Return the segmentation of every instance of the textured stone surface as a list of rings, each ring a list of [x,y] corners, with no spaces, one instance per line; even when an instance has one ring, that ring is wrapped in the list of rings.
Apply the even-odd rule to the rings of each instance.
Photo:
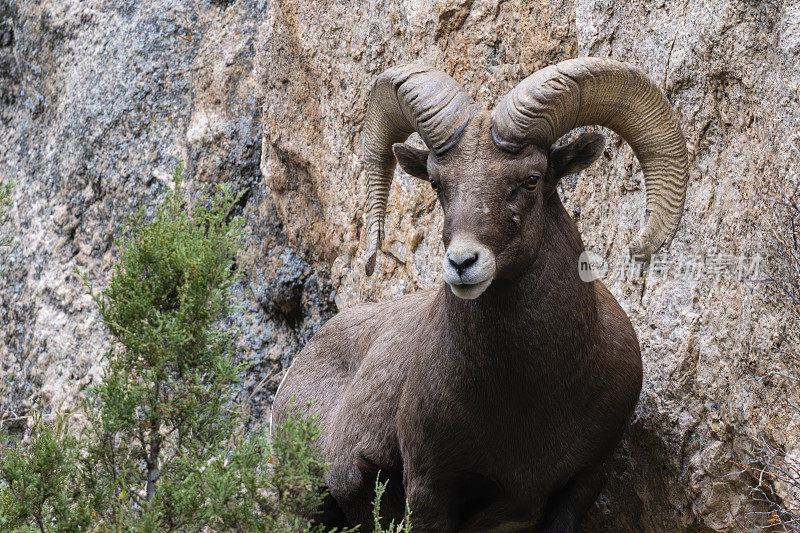
[[[439,283],[441,214],[430,188],[398,173],[389,200],[386,243],[372,279],[363,275],[363,172],[360,163],[359,131],[371,82],[385,67],[409,61],[427,61],[449,72],[486,108],[527,74],[552,62],[584,54],[636,62],[664,88],[676,109],[687,138],[691,175],[686,215],[665,259],[761,254],[766,275],[780,275],[786,267],[779,242],[787,230],[772,200],[798,180],[800,148],[800,6],[797,2],[693,1],[477,0],[312,2],[303,0],[210,2],[107,2],[99,0],[49,0],[35,3],[0,0],[0,174],[17,182],[9,227],[17,236],[17,247],[4,257],[0,295],[0,418],[23,413],[33,402],[74,404],[78,388],[97,378],[109,340],[73,269],[77,267],[102,287],[117,252],[113,241],[126,214],[141,204],[152,207],[169,186],[169,172],[176,156],[187,159],[187,184],[195,190],[217,181],[251,188],[241,207],[251,233],[240,263],[246,275],[237,290],[244,308],[236,317],[243,356],[255,363],[242,388],[256,419],[263,417],[282,370],[315,329],[336,310],[364,300],[381,300]],[[773,373],[796,371],[788,354],[797,353],[798,328],[771,283],[740,281],[711,260],[698,276],[664,280],[652,275],[623,281],[607,274],[607,284],[630,315],[642,345],[646,380],[634,421],[612,465],[611,482],[593,511],[588,531],[740,531],[750,507],[747,476],[733,475],[761,436],[789,453],[800,454],[800,438],[788,404],[797,398],[798,383]],[[612,134],[607,154],[593,168],[566,180],[560,193],[579,224],[586,244],[615,266],[645,217],[642,174],[630,149]]]
[[[8,229],[16,238],[16,248],[3,256],[0,301],[0,419],[21,416],[34,404],[71,407],[77,401],[76,390],[94,382],[100,375],[103,354],[110,346],[106,331],[98,322],[97,308],[73,271],[77,268],[101,289],[117,256],[114,242],[126,215],[141,205],[151,209],[171,185],[171,171],[178,157],[185,159],[187,184],[192,190],[206,187],[208,182],[229,182],[250,189],[240,207],[250,233],[240,264],[246,275],[236,291],[244,309],[236,316],[243,356],[254,364],[243,385],[256,419],[262,419],[282,367],[335,308],[325,266],[309,264],[290,246],[260,172],[261,130],[253,74],[254,49],[265,6],[185,2],[71,2],[9,3],[0,0],[0,176],[16,181]],[[289,312],[275,308],[276,286],[295,287],[301,281]]]

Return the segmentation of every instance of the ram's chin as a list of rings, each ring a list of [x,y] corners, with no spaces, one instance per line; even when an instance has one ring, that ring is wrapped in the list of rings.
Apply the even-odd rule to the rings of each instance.
[[[493,280],[490,278],[485,281],[473,284],[462,284],[448,283],[453,294],[458,297],[464,299],[474,299],[480,296],[488,287]]]

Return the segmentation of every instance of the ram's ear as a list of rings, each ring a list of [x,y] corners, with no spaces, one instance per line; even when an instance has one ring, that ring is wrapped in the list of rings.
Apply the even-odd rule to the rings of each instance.
[[[590,166],[602,153],[605,148],[606,142],[605,136],[596,132],[589,132],[581,135],[573,141],[565,145],[552,149],[549,154],[548,161],[548,176],[553,186],[564,176],[578,172]]]
[[[395,143],[392,147],[393,152],[398,163],[405,172],[411,175],[424,180],[429,180],[427,165],[429,151],[425,150],[421,150],[410,146],[404,143]]]

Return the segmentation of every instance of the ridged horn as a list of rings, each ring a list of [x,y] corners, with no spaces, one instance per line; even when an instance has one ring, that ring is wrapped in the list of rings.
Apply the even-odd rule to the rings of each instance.
[[[630,247],[631,254],[640,259],[647,259],[674,236],[682,215],[688,180],[688,160],[685,140],[669,103],[663,93],[643,72],[631,65],[613,60],[587,57],[567,60],[540,70],[523,80],[505,96],[492,112],[492,136],[499,147],[513,153],[532,143],[546,149],[559,138],[574,128],[589,125],[602,125],[616,132],[631,146],[640,162],[645,177],[647,222]]]
[[[378,76],[371,91],[362,134],[364,163],[367,175],[365,218],[367,249],[366,272],[370,276],[374,269],[377,251],[382,242],[387,201],[396,162],[391,148],[394,143],[405,141],[414,131],[418,132],[429,149],[437,155],[441,155],[457,142],[466,125],[478,109],[476,104],[457,82],[445,73],[424,65],[412,64],[388,69]]]

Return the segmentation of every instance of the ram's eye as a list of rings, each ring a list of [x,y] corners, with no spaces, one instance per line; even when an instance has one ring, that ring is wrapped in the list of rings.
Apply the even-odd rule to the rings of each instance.
[[[535,190],[538,184],[539,178],[538,176],[533,176],[533,175],[528,177],[526,181],[523,184],[523,188],[524,188],[529,191],[531,191]]]
[[[431,179],[430,184],[431,186],[434,191],[438,193],[440,189],[440,185],[438,181],[432,180]]]

